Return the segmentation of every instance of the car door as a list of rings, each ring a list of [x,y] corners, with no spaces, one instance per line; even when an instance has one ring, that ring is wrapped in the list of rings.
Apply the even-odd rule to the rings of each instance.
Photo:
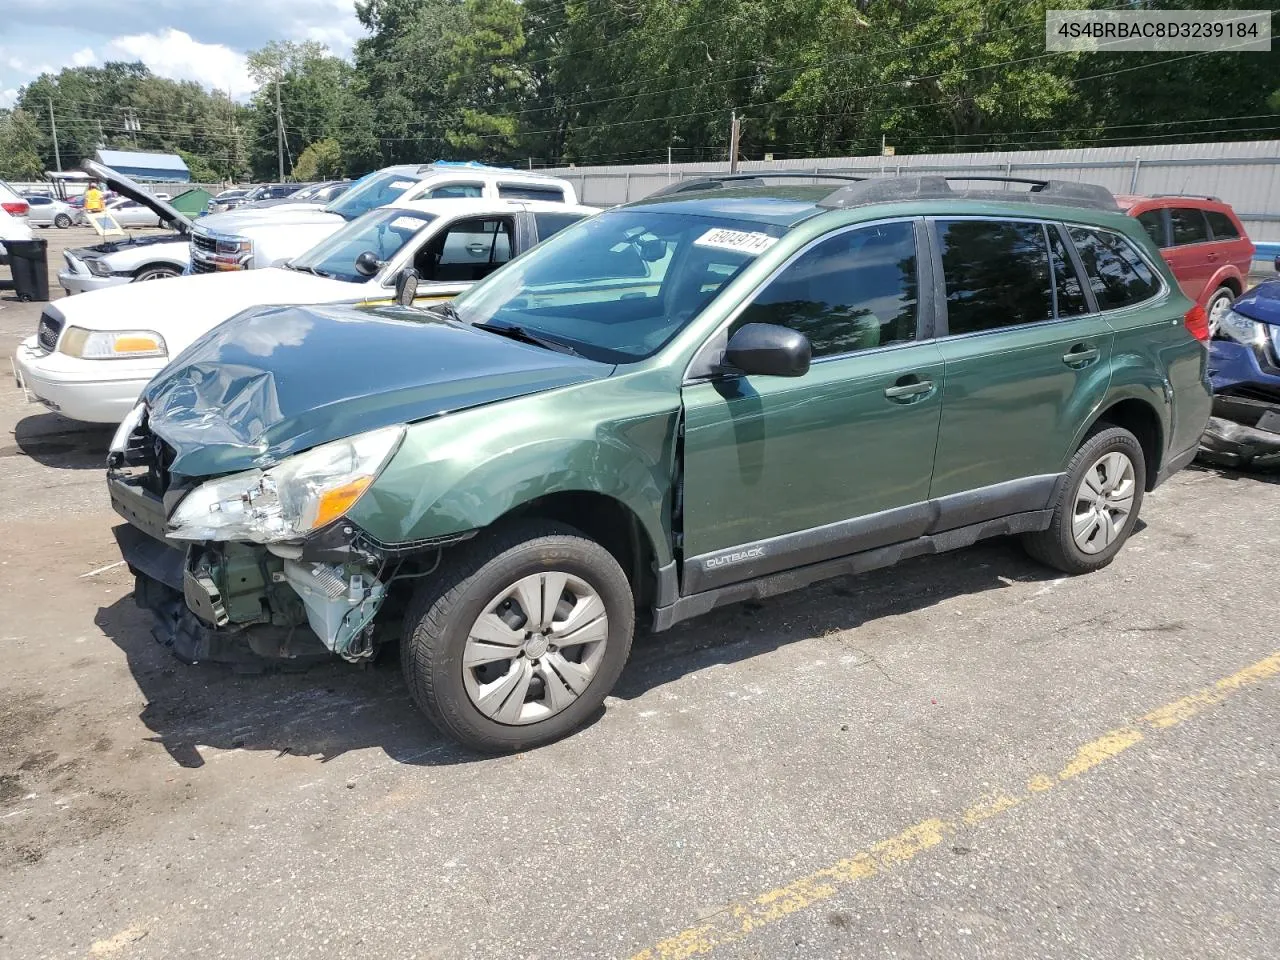
[[[1030,219],[956,217],[934,221],[931,226],[941,269],[944,298],[938,343],[945,371],[940,434],[930,494],[939,509],[938,531],[997,517],[1045,507],[1081,422],[1101,401],[1109,383],[1113,333],[1086,293],[1072,249],[1059,225]]]
[[[1206,220],[1201,210],[1189,207],[1174,207],[1169,210],[1169,217],[1171,246],[1163,252],[1173,271],[1184,293],[1193,300],[1200,300],[1215,268],[1212,261],[1220,255],[1213,250]]]
[[[939,425],[942,366],[939,350],[929,337],[932,301],[931,264],[917,254],[921,224],[904,218],[842,229],[811,243],[760,288],[733,320],[728,335],[746,323],[777,323],[803,332],[812,343],[813,361],[807,374],[797,378],[735,375],[731,372],[694,379],[684,385],[683,592],[690,593],[915,537],[927,526],[927,497]],[[723,349],[724,336],[710,340],[706,349]]]

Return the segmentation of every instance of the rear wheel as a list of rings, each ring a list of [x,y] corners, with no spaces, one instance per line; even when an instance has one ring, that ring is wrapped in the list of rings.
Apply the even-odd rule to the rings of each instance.
[[[1216,337],[1223,317],[1230,308],[1234,300],[1234,293],[1229,287],[1223,286],[1216,291],[1208,302],[1206,310],[1208,320],[1210,337]]]
[[[1041,562],[1070,574],[1090,573],[1109,564],[1130,535],[1137,521],[1146,481],[1146,466],[1142,447],[1132,433],[1122,428],[1103,424],[1088,437],[1072,459],[1053,510],[1053,517],[1049,529],[1024,536],[1024,545],[1030,555]]]
[[[54,220],[54,225],[60,229],[65,229],[70,227],[73,221],[70,215],[65,213],[58,213]]]
[[[164,279],[172,277],[180,276],[181,272],[175,267],[164,265],[145,267],[135,275],[134,282],[139,282]]]
[[[472,748],[487,752],[506,752],[536,747],[573,732],[596,713],[619,677],[629,653],[634,625],[634,606],[630,584],[614,557],[604,548],[565,525],[532,521],[487,534],[455,550],[441,569],[418,589],[407,617],[400,651],[406,682],[417,705],[442,732]]]

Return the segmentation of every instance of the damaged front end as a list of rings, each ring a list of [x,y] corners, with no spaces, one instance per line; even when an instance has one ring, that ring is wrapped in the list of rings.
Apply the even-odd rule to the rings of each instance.
[[[1280,467],[1280,280],[1260,284],[1238,299],[1222,318],[1210,349],[1209,372],[1214,391],[1213,413],[1200,442],[1200,458],[1209,462],[1241,469],[1272,469]]]
[[[372,657],[379,642],[374,621],[385,609],[391,582],[420,575],[439,555],[439,544],[422,544],[409,551],[383,547],[333,511],[355,499],[349,489],[326,509],[326,492],[352,485],[344,473],[341,484],[333,482],[334,471],[377,471],[395,445],[381,438],[372,469],[349,450],[288,458],[277,469],[259,469],[199,482],[171,475],[172,449],[149,429],[144,412],[123,424],[111,454],[107,479],[113,506],[130,524],[116,528],[117,544],[136,579],[135,602],[157,615],[156,638],[185,662],[218,661],[256,670],[274,661],[306,662],[338,656],[354,663]],[[372,480],[358,481],[360,491]]]

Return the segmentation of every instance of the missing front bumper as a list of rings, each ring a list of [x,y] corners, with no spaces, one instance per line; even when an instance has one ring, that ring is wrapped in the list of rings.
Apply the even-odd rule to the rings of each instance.
[[[1208,462],[1236,468],[1264,470],[1280,468],[1280,400],[1223,395],[1214,397],[1213,414],[1200,441],[1200,458]]]

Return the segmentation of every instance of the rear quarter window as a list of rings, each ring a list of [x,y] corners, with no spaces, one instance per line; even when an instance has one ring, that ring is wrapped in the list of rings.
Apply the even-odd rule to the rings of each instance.
[[[1240,234],[1231,218],[1221,211],[1205,211],[1205,216],[1212,234],[1213,241],[1238,239]]]
[[[1114,309],[1138,304],[1157,295],[1162,287],[1155,273],[1128,239],[1110,231],[1079,227],[1069,227],[1068,231],[1083,264],[1088,281],[1101,310]]]

